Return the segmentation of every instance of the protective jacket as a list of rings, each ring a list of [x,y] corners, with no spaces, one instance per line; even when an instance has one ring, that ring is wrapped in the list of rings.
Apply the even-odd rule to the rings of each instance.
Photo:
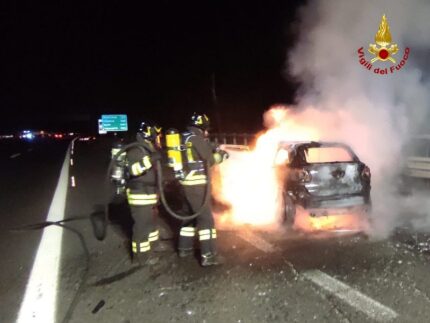
[[[204,136],[204,134],[202,130],[196,127],[188,127],[186,132],[182,134],[186,152],[186,174],[185,178],[179,182],[183,185],[191,186],[196,185],[203,185],[207,183],[207,179],[205,167],[207,162],[212,167],[215,163],[215,159],[212,146]]]
[[[127,186],[132,191],[140,190],[144,190],[144,188],[148,188],[155,193],[156,183],[156,173],[153,162],[151,159],[151,153],[147,150],[136,147],[127,151],[127,161],[128,169],[130,176]],[[153,148],[152,142],[146,141],[145,144]]]
[[[158,202],[158,197],[156,187],[156,174],[153,161],[151,159],[151,151],[136,147],[127,151],[127,165],[130,177],[127,183],[127,198],[133,220],[134,220],[132,242],[132,251],[134,256],[139,260],[140,255],[145,254],[151,249],[151,245],[159,240],[159,232],[155,227],[153,209]],[[154,148],[151,142],[145,140],[144,143],[152,149]]]
[[[205,137],[203,131],[196,127],[188,127],[186,132],[182,134],[187,156],[186,171],[186,175],[184,179],[179,181],[183,185],[186,201],[193,213],[203,207],[202,214],[193,221],[183,223],[180,232],[178,246],[180,253],[192,250],[194,238],[198,233],[202,258],[216,254],[215,240],[217,236],[213,216],[210,205],[203,206],[206,194],[211,194],[210,185],[207,185],[207,177],[206,172],[210,170],[205,168],[208,163],[209,167],[222,160],[220,153],[215,151],[213,146]]]

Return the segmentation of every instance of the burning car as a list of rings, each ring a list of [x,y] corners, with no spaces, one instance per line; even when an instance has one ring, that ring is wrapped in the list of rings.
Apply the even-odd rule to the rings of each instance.
[[[275,162],[283,185],[283,200],[284,204],[283,221],[291,224],[295,222],[298,209],[306,212],[311,218],[322,221],[330,222],[330,216],[337,219],[333,221],[337,223],[340,215],[355,213],[366,214],[371,204],[370,192],[371,188],[371,176],[370,169],[356,155],[349,146],[341,143],[307,141],[309,142],[280,142]],[[321,222],[319,226],[325,226]],[[315,228],[318,229],[318,223]]]

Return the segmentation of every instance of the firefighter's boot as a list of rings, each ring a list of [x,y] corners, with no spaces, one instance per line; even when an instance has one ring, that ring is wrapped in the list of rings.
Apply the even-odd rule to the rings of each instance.
[[[224,260],[221,256],[215,253],[206,253],[208,254],[203,254],[201,257],[201,266],[205,267],[210,266],[220,265],[223,264]]]
[[[194,249],[179,249],[178,251],[178,255],[180,258],[184,258],[192,256],[194,253]]]
[[[142,266],[146,263],[148,259],[148,255],[145,253],[133,253],[132,258],[132,264],[135,265]]]
[[[135,253],[134,255],[133,253],[132,263],[140,266],[149,265],[154,265],[158,263],[159,262],[159,258],[151,254],[147,253]]]

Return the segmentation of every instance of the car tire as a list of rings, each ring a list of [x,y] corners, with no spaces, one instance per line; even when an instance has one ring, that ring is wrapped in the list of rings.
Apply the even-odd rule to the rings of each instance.
[[[296,212],[296,207],[291,197],[286,194],[284,194],[284,209],[282,222],[285,224],[289,226],[293,226],[294,224]]]

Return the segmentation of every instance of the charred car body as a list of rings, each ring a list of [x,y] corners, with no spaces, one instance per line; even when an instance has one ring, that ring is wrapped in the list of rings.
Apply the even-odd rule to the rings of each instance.
[[[356,155],[349,146],[340,143],[324,142],[282,142],[279,146],[276,163],[281,174],[283,189],[284,206],[283,221],[293,223],[297,206],[307,210],[310,216],[321,216],[335,213],[341,214],[352,210],[367,213],[371,203],[370,195],[371,185],[371,177],[370,170]]]

